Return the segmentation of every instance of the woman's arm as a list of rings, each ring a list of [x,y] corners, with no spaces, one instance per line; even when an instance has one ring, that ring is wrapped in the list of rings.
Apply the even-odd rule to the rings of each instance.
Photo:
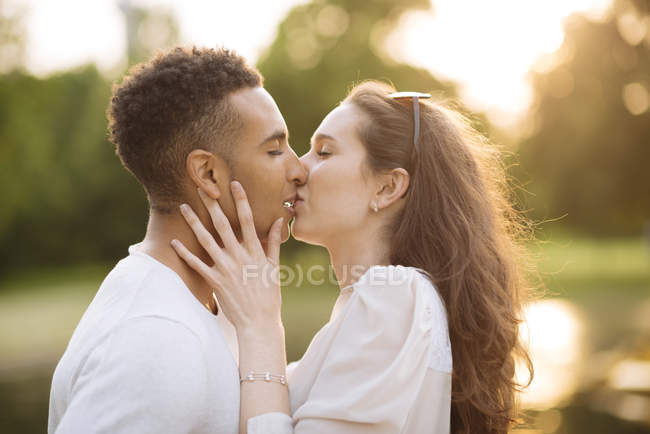
[[[263,248],[255,231],[252,213],[242,186],[236,180],[230,185],[236,205],[243,241],[239,241],[233,233],[230,223],[217,202],[199,190],[199,194],[210,215],[215,228],[225,247],[220,247],[189,206],[181,205],[181,211],[202,246],[215,264],[210,268],[175,239],[171,243],[179,256],[208,282],[214,290],[223,311],[236,328],[239,348],[239,368],[240,378],[246,378],[250,372],[286,376],[286,360],[284,328],[281,321],[281,293],[279,281],[279,254],[281,238],[282,218],[278,219],[269,230],[267,253]],[[274,381],[255,380],[241,382],[240,432],[245,434],[248,419],[255,416],[275,412],[287,414],[285,421],[280,418],[282,427],[270,428],[270,432],[291,432],[289,399],[287,385]]]
[[[284,329],[280,323],[279,327],[268,327],[264,330],[253,328],[246,330],[238,331],[239,355],[239,367],[240,377],[243,378],[251,372],[268,372],[286,377],[286,358]],[[276,412],[290,415],[290,409],[287,385],[272,381],[257,380],[253,382],[245,381],[241,384],[240,401],[240,433],[246,433],[246,427],[249,418],[267,413]],[[287,424],[290,428],[290,418]]]

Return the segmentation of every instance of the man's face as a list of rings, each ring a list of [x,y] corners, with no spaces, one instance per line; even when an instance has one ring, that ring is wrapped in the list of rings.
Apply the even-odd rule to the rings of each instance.
[[[284,216],[284,223],[282,231],[282,242],[286,241],[289,236],[288,223],[294,214],[293,209],[288,209],[283,205],[285,201],[295,196],[297,186],[306,183],[307,174],[295,153],[288,143],[288,132],[284,119],[270,94],[262,87],[242,89],[230,95],[230,101],[238,112],[243,124],[231,164],[233,178],[241,183],[247,194],[254,218],[256,231],[260,237],[264,241],[273,222],[279,218]]]

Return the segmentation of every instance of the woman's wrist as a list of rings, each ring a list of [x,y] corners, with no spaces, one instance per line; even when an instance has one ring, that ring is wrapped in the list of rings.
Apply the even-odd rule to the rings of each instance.
[[[244,351],[258,354],[263,353],[280,353],[284,354],[285,350],[285,331],[281,322],[262,325],[257,325],[237,330],[237,335],[240,352]]]
[[[263,328],[259,327],[249,328],[237,331],[239,351],[239,362],[240,374],[242,377],[249,374],[251,371],[262,372],[270,372],[271,374],[284,375],[286,368],[286,357],[284,328],[281,323]]]
[[[244,326],[237,327],[236,331],[239,340],[246,340],[248,341],[262,339],[274,339],[281,338],[284,342],[285,331],[281,319],[273,321],[258,322]]]

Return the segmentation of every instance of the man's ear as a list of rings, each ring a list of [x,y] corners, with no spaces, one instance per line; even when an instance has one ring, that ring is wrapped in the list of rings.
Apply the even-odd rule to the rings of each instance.
[[[395,168],[389,172],[379,176],[380,184],[377,190],[376,195],[377,205],[379,209],[385,209],[404,196],[409,185],[410,177],[407,171],[402,168]]]
[[[218,199],[224,191],[223,188],[227,188],[230,177],[229,168],[225,161],[221,157],[217,156],[210,152],[200,149],[195,149],[188,154],[186,161],[186,170],[191,181],[195,186],[200,188],[213,199]]]

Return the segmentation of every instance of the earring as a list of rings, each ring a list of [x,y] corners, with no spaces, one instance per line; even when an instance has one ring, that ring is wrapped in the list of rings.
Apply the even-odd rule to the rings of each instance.
[[[376,214],[378,212],[378,208],[376,202],[373,202],[373,210]]]

